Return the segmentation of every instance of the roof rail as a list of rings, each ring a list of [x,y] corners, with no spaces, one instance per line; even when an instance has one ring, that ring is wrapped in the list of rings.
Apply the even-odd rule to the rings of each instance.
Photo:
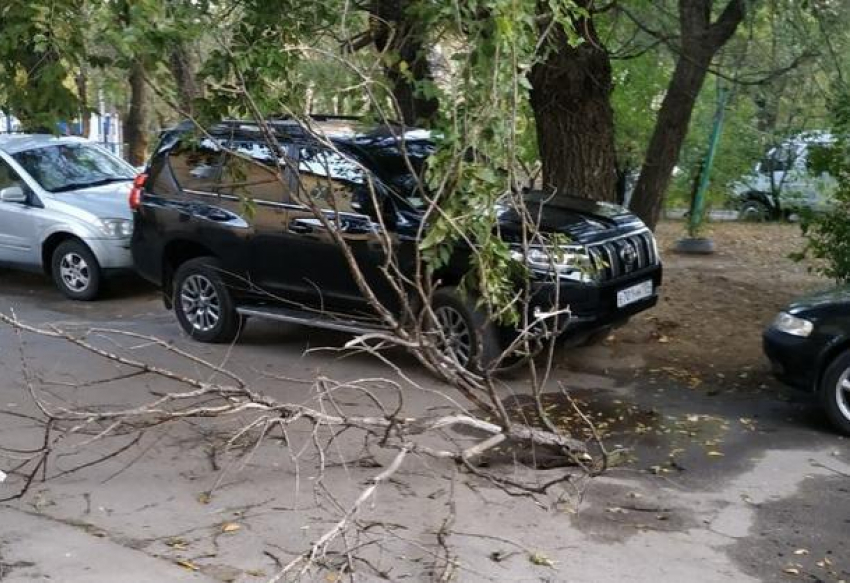
[[[305,117],[315,121],[331,121],[335,120],[344,121],[362,121],[362,116],[328,114],[310,114]],[[298,118],[289,114],[274,114],[267,117],[272,121],[297,120]]]

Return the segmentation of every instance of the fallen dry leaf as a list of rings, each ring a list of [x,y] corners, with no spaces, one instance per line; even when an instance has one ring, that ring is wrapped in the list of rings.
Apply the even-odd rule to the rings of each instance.
[[[786,568],[782,570],[787,574],[794,575],[796,575],[795,576],[800,574],[800,570],[798,568],[794,567],[786,567]]]
[[[167,540],[165,544],[173,549],[178,550],[184,550],[188,548],[188,543],[184,539],[175,537]]]
[[[188,570],[193,571],[199,571],[201,567],[199,567],[192,562],[188,560],[177,560],[176,564]]]
[[[241,525],[234,523],[226,523],[222,525],[221,530],[222,533],[230,533],[235,532],[241,529]]]
[[[536,552],[529,555],[529,561],[534,565],[550,567],[554,567],[554,562],[542,553]]]
[[[808,555],[809,553],[809,551],[807,549],[801,548],[794,551],[794,555]]]

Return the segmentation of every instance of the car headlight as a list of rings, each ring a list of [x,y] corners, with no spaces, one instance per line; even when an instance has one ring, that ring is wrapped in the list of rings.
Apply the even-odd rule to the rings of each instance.
[[[103,233],[110,238],[127,238],[131,236],[133,232],[133,221],[124,219],[101,219],[99,225]]]
[[[793,336],[804,337],[810,336],[814,328],[814,324],[810,321],[793,315],[786,312],[780,312],[776,317],[772,325],[773,328],[777,330]]]
[[[554,272],[560,277],[576,281],[588,282],[593,280],[595,271],[591,260],[586,250],[580,247],[560,247],[550,248],[534,246],[529,248],[524,252],[520,247],[512,250],[512,257],[519,261],[523,261],[528,267],[537,272],[550,273]]]

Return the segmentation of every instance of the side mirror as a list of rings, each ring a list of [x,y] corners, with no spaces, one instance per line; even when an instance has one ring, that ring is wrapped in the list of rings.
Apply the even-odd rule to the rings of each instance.
[[[28,197],[24,191],[20,186],[10,186],[0,190],[0,201],[10,203],[27,203]]]

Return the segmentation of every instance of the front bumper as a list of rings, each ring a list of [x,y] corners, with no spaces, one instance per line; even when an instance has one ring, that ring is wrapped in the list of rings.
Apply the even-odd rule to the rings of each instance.
[[[129,270],[133,268],[133,260],[130,248],[130,238],[124,239],[85,239],[85,242],[92,251],[101,267],[105,270]]]
[[[763,334],[763,349],[765,354],[770,361],[774,376],[783,383],[805,391],[812,392],[816,390],[820,371],[818,365],[824,348],[823,343],[812,337],[799,337],[782,332],[770,327]]]
[[[610,281],[596,284],[575,282],[567,280],[537,282],[533,284],[529,314],[551,312],[555,310],[568,310],[568,314],[558,317],[556,326],[560,337],[568,338],[596,330],[612,324],[618,324],[632,316],[656,305],[662,280],[662,265],[656,265]],[[617,306],[617,295],[620,291],[647,281],[652,281],[652,295],[622,307]],[[551,322],[547,322],[546,326],[550,331],[553,327]]]

